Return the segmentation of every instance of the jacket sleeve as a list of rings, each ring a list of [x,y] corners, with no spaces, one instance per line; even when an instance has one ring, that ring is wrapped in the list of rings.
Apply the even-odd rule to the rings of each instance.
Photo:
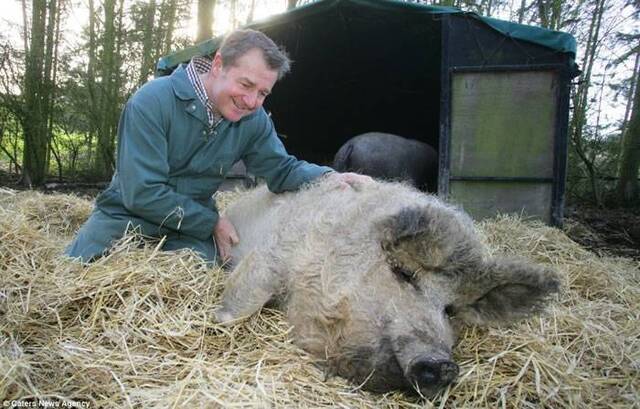
[[[180,194],[169,185],[169,159],[168,143],[160,105],[158,99],[145,98],[141,101],[133,97],[124,108],[119,124],[119,136],[117,170],[120,183],[119,188],[125,208],[133,214],[160,226],[204,240],[211,237],[213,229],[219,217],[217,211],[206,207],[187,196]],[[165,114],[164,122],[168,122]]]
[[[334,171],[329,167],[316,165],[298,159],[287,153],[284,146],[276,134],[273,122],[262,109],[257,120],[255,136],[251,140],[243,158],[249,172],[265,179],[269,190],[276,193],[298,189],[302,184],[307,183],[328,172]]]

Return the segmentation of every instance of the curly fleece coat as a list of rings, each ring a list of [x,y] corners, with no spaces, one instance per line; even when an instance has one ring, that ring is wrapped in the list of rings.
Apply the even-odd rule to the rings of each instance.
[[[514,321],[542,309],[549,295],[559,290],[559,279],[556,272],[520,259],[490,257],[479,239],[469,216],[452,206],[400,183],[373,182],[342,190],[330,179],[323,179],[297,192],[275,195],[262,187],[249,192],[230,205],[226,214],[238,231],[240,242],[232,251],[236,265],[230,275],[216,316],[218,321],[226,322],[253,314],[271,300],[280,306],[293,326],[295,342],[311,353],[326,360],[332,371],[374,391],[416,390],[425,395],[432,395],[456,377],[458,368],[452,361],[451,351],[455,338],[450,316],[474,324]]]

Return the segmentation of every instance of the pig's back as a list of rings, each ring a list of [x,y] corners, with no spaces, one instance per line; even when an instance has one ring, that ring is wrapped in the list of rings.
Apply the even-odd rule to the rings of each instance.
[[[233,248],[232,255],[236,261],[255,249],[282,248],[289,250],[304,247],[311,241],[315,247],[324,246],[328,252],[335,242],[332,238],[349,236],[350,240],[371,240],[375,221],[395,213],[408,204],[419,204],[429,200],[427,196],[407,186],[396,183],[373,182],[358,190],[352,188],[342,189],[330,181],[323,181],[297,192],[273,194],[264,186],[254,189],[230,204],[225,214],[235,226],[241,242]]]

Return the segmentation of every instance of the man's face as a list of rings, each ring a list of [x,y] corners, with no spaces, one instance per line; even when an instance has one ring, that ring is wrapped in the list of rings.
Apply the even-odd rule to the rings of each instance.
[[[266,98],[270,93],[277,79],[278,73],[268,67],[259,49],[253,49],[237,59],[235,65],[224,66],[220,55],[216,54],[213,61],[211,70],[208,75],[205,84],[208,95],[217,109],[224,118],[234,123],[243,117],[252,113],[262,106]]]

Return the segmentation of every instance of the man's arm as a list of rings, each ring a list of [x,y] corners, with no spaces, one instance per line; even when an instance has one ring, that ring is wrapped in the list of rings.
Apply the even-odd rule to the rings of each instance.
[[[326,173],[334,171],[331,167],[315,165],[298,159],[287,153],[282,143],[277,136],[271,120],[263,110],[256,119],[257,124],[254,137],[252,137],[243,158],[249,172],[266,180],[269,190],[275,193],[286,191],[296,190],[300,185],[309,182]]]

